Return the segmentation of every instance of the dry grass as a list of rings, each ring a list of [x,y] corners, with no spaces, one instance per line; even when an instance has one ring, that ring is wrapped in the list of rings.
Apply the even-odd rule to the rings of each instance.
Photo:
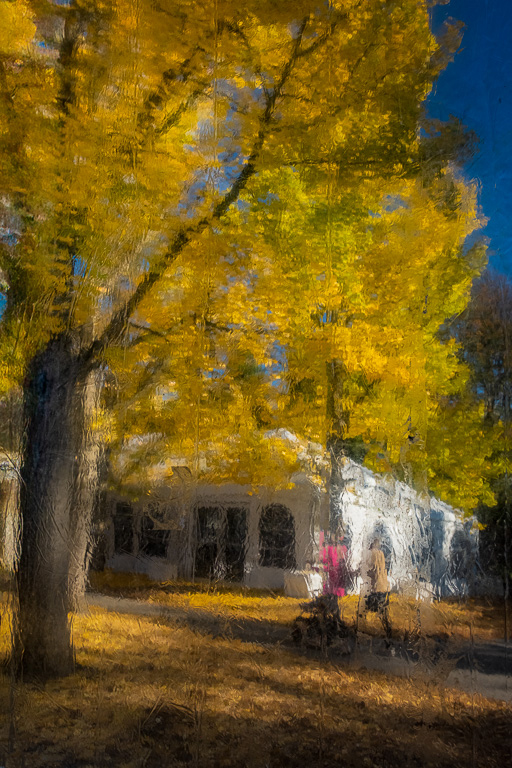
[[[176,608],[193,608],[230,617],[254,619],[288,626],[298,614],[302,600],[286,597],[282,594],[255,590],[224,584],[213,583],[168,582],[164,584],[153,582],[143,575],[107,571],[91,574],[91,585],[93,589],[113,595],[121,595]],[[415,629],[418,619],[422,634],[428,636],[436,635],[449,636],[454,642],[473,639],[480,642],[504,639],[505,625],[504,602],[483,599],[462,601],[448,600],[434,603],[420,602],[391,594],[390,605],[390,617],[395,635],[399,637]],[[350,623],[355,623],[359,601],[357,596],[348,596],[339,600],[342,617]],[[375,615],[368,614],[364,623],[359,627],[371,634],[380,634],[382,630],[380,622]]]
[[[119,615],[92,608],[89,614],[76,616],[74,623],[77,672],[69,678],[42,686],[17,684],[13,690],[14,703],[9,704],[10,682],[7,676],[0,678],[0,765],[10,768],[107,768],[158,768],[188,766],[216,768],[235,766],[255,768],[346,766],[390,768],[397,766],[477,766],[497,768],[510,764],[512,741],[509,728],[512,706],[442,688],[432,683],[393,678],[375,672],[353,671],[336,666],[320,655],[304,655],[281,647],[212,636],[160,619]],[[209,595],[206,589],[193,593],[183,587],[179,603],[215,611],[226,611],[266,621],[286,621],[296,610],[298,601],[224,590]],[[5,651],[9,638],[5,611],[0,640]],[[9,746],[9,721],[14,736]],[[142,591],[156,589],[147,583]]]

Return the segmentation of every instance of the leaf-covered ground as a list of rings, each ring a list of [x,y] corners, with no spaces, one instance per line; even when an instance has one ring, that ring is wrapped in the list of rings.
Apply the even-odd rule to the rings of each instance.
[[[110,595],[136,598],[160,604],[172,608],[191,608],[212,613],[285,625],[289,625],[297,615],[304,600],[287,597],[282,594],[255,590],[224,584],[177,582],[155,583],[143,575],[106,571],[91,574],[90,583],[92,588]],[[473,639],[482,642],[505,639],[505,632],[507,607],[503,601],[490,599],[446,600],[431,603],[390,595],[390,615],[394,635],[401,638],[405,632],[414,631],[419,625],[423,635],[449,636],[453,641]],[[351,595],[340,600],[340,611],[342,619],[355,624],[359,600],[357,596]],[[365,621],[359,628],[371,634],[381,634],[382,626],[376,615],[367,614]],[[509,607],[507,623],[512,625],[512,612]]]
[[[498,768],[509,764],[512,756],[511,705],[438,687],[432,683],[388,677],[378,672],[349,671],[316,654],[302,655],[284,647],[209,635],[160,618],[114,614],[95,608],[73,620],[77,667],[74,676],[42,686],[12,683],[7,672],[0,679],[0,764],[9,768],[50,766],[58,768],[195,766],[260,768],[340,766],[441,766],[486,766]],[[202,594],[203,606],[237,612],[266,621],[297,610],[285,599],[222,591]],[[4,610],[2,642],[5,650],[8,642],[8,612]],[[193,593],[184,591],[177,598],[194,603]]]

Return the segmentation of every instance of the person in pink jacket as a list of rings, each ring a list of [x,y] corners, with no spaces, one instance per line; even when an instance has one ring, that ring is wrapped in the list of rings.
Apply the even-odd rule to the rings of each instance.
[[[333,533],[326,537],[321,531],[320,546],[320,562],[323,568],[324,574],[324,584],[323,588],[324,594],[333,594],[339,597],[345,596],[346,584],[346,566],[347,548],[343,543],[343,535],[336,537]]]

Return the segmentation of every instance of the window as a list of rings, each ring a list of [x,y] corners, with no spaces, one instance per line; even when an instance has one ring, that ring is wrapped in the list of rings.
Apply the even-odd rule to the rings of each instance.
[[[167,546],[169,533],[167,530],[155,528],[154,520],[150,516],[145,516],[142,520],[140,543],[139,552],[148,556],[165,558],[167,554]]]
[[[295,566],[295,529],[293,517],[289,510],[282,505],[274,504],[264,508],[261,513],[259,525],[260,565],[268,567],[274,567],[292,570]]]
[[[245,559],[247,527],[246,517],[247,513],[245,507],[203,506],[197,508],[197,543],[195,563],[195,575],[201,578],[220,579],[239,581],[243,579]]]
[[[381,523],[378,523],[374,528],[369,540],[369,544],[371,544],[375,538],[380,539],[380,547],[383,553],[384,553],[386,569],[389,574],[393,551],[393,546],[391,538],[385,525]]]
[[[226,579],[230,580],[239,581],[243,580],[246,548],[246,533],[247,535],[246,509],[242,507],[228,507],[226,511],[225,538],[225,547]]]
[[[425,581],[431,581],[431,576],[433,555],[432,552],[432,538],[431,531],[427,528],[419,515],[417,519],[418,528],[413,537],[408,547],[411,559],[412,566],[416,569],[418,578]]]
[[[209,506],[197,508],[197,543],[195,563],[195,575],[201,578],[220,578],[223,576],[220,558],[220,548],[223,511],[220,507]]]
[[[475,562],[475,558],[471,543],[468,537],[463,530],[456,530],[452,538],[450,546],[449,562],[448,573],[450,578],[470,581]]]
[[[115,553],[119,554],[124,553],[133,553],[133,512],[131,504],[124,502],[117,502],[114,518],[114,541]]]

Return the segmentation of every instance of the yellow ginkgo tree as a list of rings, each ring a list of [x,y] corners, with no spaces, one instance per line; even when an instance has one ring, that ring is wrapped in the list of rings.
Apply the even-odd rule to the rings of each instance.
[[[332,351],[346,344],[346,323],[330,319],[338,289],[350,297],[350,311],[359,305],[359,279],[347,262],[345,284],[339,276],[339,253],[358,259],[352,240],[365,241],[368,224],[350,225],[363,219],[346,198],[346,225],[337,233],[339,187],[357,191],[367,209],[366,184],[376,201],[384,194],[402,195],[393,180],[416,176],[423,160],[417,138],[422,103],[444,62],[442,49],[430,32],[427,0],[346,0],[321,4],[307,0],[206,1],[73,0],[66,4],[42,0],[0,0],[0,176],[3,182],[1,267],[5,301],[1,320],[2,392],[18,386],[24,402],[20,479],[21,553],[18,566],[19,616],[18,655],[24,674],[47,677],[72,670],[68,609],[80,584],[87,551],[99,453],[100,398],[105,382],[122,376],[122,359],[137,347],[147,386],[158,373],[162,338],[178,325],[169,354],[181,372],[191,417],[202,395],[199,385],[209,355],[205,331],[212,323],[241,327],[240,299],[249,293],[253,270],[261,272],[261,299],[249,310],[265,320],[255,324],[251,346],[270,323],[284,337],[280,342],[301,352],[295,331],[302,329],[307,343],[324,347],[323,364],[340,356]],[[304,179],[305,215],[309,221],[311,200],[318,220],[310,232],[290,231],[276,263],[275,233],[269,241],[263,226],[273,200],[283,202],[279,184],[282,176]],[[296,293],[305,292],[295,329],[286,320],[288,301],[264,307],[263,296],[279,298],[280,274],[293,254],[304,263],[289,269]],[[250,276],[229,278],[230,262],[240,262],[250,253]],[[327,256],[324,283],[315,261],[319,241]],[[243,219],[256,189],[261,189],[259,211]],[[250,377],[239,375],[237,397],[247,400]],[[210,307],[222,305],[223,288],[234,299],[210,316]],[[313,298],[313,286],[325,294],[325,310]],[[255,403],[254,420],[265,419],[263,403]],[[280,222],[294,224],[283,205]],[[313,311],[318,329],[308,331]],[[368,337],[378,333],[367,320]]]

